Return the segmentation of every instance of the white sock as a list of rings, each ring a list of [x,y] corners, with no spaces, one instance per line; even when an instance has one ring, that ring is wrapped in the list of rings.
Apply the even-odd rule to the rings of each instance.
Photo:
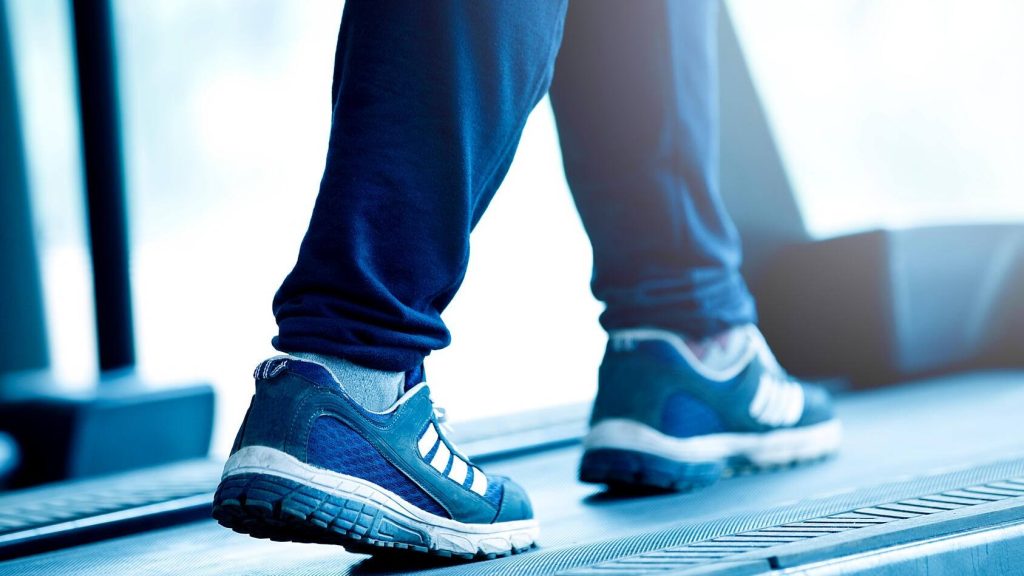
[[[401,397],[405,386],[405,373],[378,370],[361,366],[339,357],[303,352],[292,352],[292,356],[318,363],[327,368],[349,396],[367,410],[378,412],[388,409]]]

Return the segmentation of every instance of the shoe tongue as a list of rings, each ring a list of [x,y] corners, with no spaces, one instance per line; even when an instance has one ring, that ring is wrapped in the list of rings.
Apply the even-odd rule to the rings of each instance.
[[[407,392],[417,385],[426,381],[425,369],[422,363],[418,366],[410,370],[405,372],[405,379],[404,390]]]
[[[417,402],[422,401],[418,398],[422,396],[422,400],[428,407],[433,405],[430,397],[430,391],[426,382],[420,382],[420,383],[407,388],[388,411],[393,411],[398,409],[405,404],[416,400]]]

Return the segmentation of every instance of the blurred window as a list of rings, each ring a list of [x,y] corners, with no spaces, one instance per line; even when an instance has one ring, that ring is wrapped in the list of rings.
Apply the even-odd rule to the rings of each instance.
[[[1024,17],[1024,3],[1007,0],[973,2],[910,0],[898,1],[730,0],[729,8],[789,174],[813,234],[829,236],[866,228],[1024,219],[1024,77],[1019,55],[1024,51],[1024,37],[1019,33]]]

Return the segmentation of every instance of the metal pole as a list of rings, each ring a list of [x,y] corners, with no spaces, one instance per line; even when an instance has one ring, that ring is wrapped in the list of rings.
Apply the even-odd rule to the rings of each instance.
[[[132,367],[135,361],[130,282],[124,170],[112,11],[109,0],[71,0],[76,48],[82,146],[85,174],[89,231],[93,269],[99,367],[103,371]]]
[[[6,3],[0,0],[0,271],[0,374],[17,371],[46,368],[49,364],[49,358],[38,260],[36,249],[16,87],[10,30],[7,20]]]

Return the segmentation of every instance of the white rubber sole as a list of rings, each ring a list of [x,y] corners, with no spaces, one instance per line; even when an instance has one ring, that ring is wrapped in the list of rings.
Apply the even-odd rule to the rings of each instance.
[[[584,441],[585,450],[609,449],[635,451],[681,462],[704,462],[725,460],[738,457],[746,458],[754,466],[784,465],[796,461],[813,460],[836,452],[841,444],[842,430],[840,422],[835,419],[814,425],[794,428],[786,428],[760,433],[722,433],[683,438],[668,436],[647,425],[629,419],[609,419],[600,422],[591,429]]]
[[[231,456],[225,466],[221,482],[239,475],[268,475],[295,482],[349,502],[359,503],[369,510],[380,509],[389,523],[419,534],[418,542],[396,542],[400,544],[409,544],[412,549],[425,548],[431,552],[464,557],[471,555],[488,557],[505,555],[532,547],[538,537],[539,529],[536,519],[486,524],[463,523],[426,512],[407,502],[397,495],[377,485],[358,478],[311,466],[282,451],[262,446],[251,446],[243,448]],[[389,541],[375,545],[388,545]]]

